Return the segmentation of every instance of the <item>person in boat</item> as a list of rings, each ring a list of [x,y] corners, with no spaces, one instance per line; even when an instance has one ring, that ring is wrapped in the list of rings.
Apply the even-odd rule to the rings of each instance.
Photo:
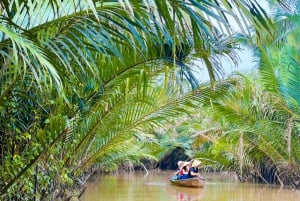
[[[178,161],[177,166],[178,164],[178,168],[177,171],[173,174],[177,176],[177,179],[181,179],[180,178],[183,174],[183,166],[185,162],[183,161]]]
[[[199,177],[201,180],[202,178],[199,173],[199,169],[198,168],[201,163],[202,162],[196,159],[192,161],[191,166],[189,169],[189,170],[188,174],[190,178],[195,177]]]
[[[191,168],[191,163],[189,162],[184,162],[182,169],[182,176],[181,174],[180,179],[186,179],[190,178],[189,172],[190,166]]]

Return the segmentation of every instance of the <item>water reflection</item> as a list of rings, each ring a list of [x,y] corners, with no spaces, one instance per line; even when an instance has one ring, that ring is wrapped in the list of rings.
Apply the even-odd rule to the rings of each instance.
[[[152,172],[147,175],[143,172],[139,172],[105,176],[97,175],[88,182],[86,191],[81,198],[82,201],[267,201],[300,201],[300,192],[298,191],[286,189],[280,189],[276,186],[270,187],[271,186],[239,183],[232,178],[223,178],[217,174],[209,174],[205,175],[206,179],[206,186],[203,188],[190,188],[174,186],[169,183],[168,179],[171,172],[164,171],[162,172]]]
[[[198,201],[202,199],[204,195],[204,188],[189,188],[183,187],[171,186],[171,192],[169,193],[176,195],[176,201]]]

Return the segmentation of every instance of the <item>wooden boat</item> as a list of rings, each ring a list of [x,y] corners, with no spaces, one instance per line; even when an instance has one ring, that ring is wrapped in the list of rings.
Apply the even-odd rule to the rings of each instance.
[[[184,187],[204,187],[205,183],[205,180],[198,177],[196,177],[185,179],[177,179],[177,176],[174,176],[170,178],[170,180],[171,184]]]

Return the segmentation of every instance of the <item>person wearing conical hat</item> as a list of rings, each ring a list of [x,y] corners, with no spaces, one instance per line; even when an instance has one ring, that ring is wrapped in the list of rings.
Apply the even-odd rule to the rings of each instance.
[[[176,175],[177,179],[181,179],[180,178],[183,174],[183,169],[182,169],[185,162],[186,161],[178,161],[177,163],[178,167],[176,172],[172,174],[175,175]]]
[[[183,165],[182,170],[182,174],[180,178],[181,179],[188,179],[190,177],[189,174],[189,168],[191,167],[191,163],[189,162],[184,162]]]
[[[201,178],[201,176],[200,176],[198,168],[201,163],[201,161],[196,159],[194,159],[191,164],[192,164],[190,168],[189,169],[189,176],[192,177],[197,177]]]

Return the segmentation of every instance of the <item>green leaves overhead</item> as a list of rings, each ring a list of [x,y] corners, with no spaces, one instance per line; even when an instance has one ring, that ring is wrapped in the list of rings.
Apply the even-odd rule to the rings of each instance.
[[[204,62],[210,73],[211,80],[217,80],[217,74],[222,72],[221,65],[216,65],[222,55],[233,59],[235,44],[232,39],[232,32],[229,28],[228,19],[235,15],[234,8],[243,8],[239,14],[250,18],[249,9],[256,6],[245,1],[235,4],[236,1],[201,1],[191,0],[141,1],[43,0],[11,0],[1,2],[0,31],[0,113],[2,122],[0,126],[1,142],[4,148],[0,157],[1,165],[16,159],[17,164],[22,161],[21,165],[10,165],[12,173],[6,174],[5,170],[0,169],[0,174],[5,176],[5,180],[0,179],[0,191],[4,198],[8,194],[11,201],[22,194],[22,178],[37,167],[35,173],[38,178],[53,178],[52,183],[44,183],[45,196],[56,193],[61,195],[61,186],[71,186],[72,182],[71,175],[80,175],[82,170],[95,162],[120,161],[133,160],[133,156],[147,156],[148,152],[139,155],[138,150],[147,150],[149,144],[140,141],[146,136],[150,138],[146,131],[154,127],[160,127],[171,118],[186,112],[195,101],[192,95],[186,98],[181,96],[178,85],[188,81],[195,90],[200,83],[195,73],[195,66],[187,62],[197,58]],[[266,20],[262,17],[260,9],[255,9],[255,17],[260,21]],[[35,200],[34,190],[28,192],[28,200]],[[126,143],[132,144],[136,143],[132,150],[126,152]],[[197,98],[207,99],[199,92]],[[16,195],[10,189],[21,193]],[[190,88],[180,91],[187,92]]]
[[[68,72],[75,73],[74,66],[79,66],[82,72],[88,72],[92,75],[98,71],[98,67],[97,60],[104,59],[112,60],[111,56],[117,57],[122,60],[122,55],[116,47],[120,44],[126,45],[138,54],[143,54],[147,49],[149,41],[158,46],[158,51],[156,54],[161,52],[161,45],[167,43],[172,47],[172,54],[175,54],[175,46],[184,43],[190,43],[192,38],[198,52],[213,47],[217,48],[216,44],[209,41],[218,41],[220,37],[220,27],[216,24],[212,23],[211,17],[224,27],[228,26],[227,21],[228,16],[233,15],[233,10],[225,10],[220,3],[205,1],[200,2],[193,0],[188,2],[178,1],[149,1],[137,2],[121,1],[118,3],[114,1],[101,2],[94,4],[91,0],[79,1],[71,0],[62,2],[57,0],[39,1],[10,1],[4,4],[5,8],[10,11],[2,14],[3,19],[6,20],[13,30],[19,33],[23,33],[29,39],[34,42],[35,47],[40,48],[43,52],[38,54],[31,52],[49,69],[43,74],[48,75],[48,79],[53,79],[60,89],[60,81],[57,77],[57,71],[62,71],[66,68]],[[25,43],[19,43],[19,49],[12,48],[16,56],[21,50],[26,49]],[[244,2],[238,4],[239,7],[243,6],[244,10],[255,7]],[[14,37],[2,31],[1,36],[3,39],[2,44],[7,38]],[[215,79],[212,71],[213,65],[207,65],[212,79]],[[212,55],[210,53],[202,57],[206,60]],[[50,62],[52,66],[55,66],[55,72],[53,68],[46,62]],[[225,5],[229,2],[221,2]]]

